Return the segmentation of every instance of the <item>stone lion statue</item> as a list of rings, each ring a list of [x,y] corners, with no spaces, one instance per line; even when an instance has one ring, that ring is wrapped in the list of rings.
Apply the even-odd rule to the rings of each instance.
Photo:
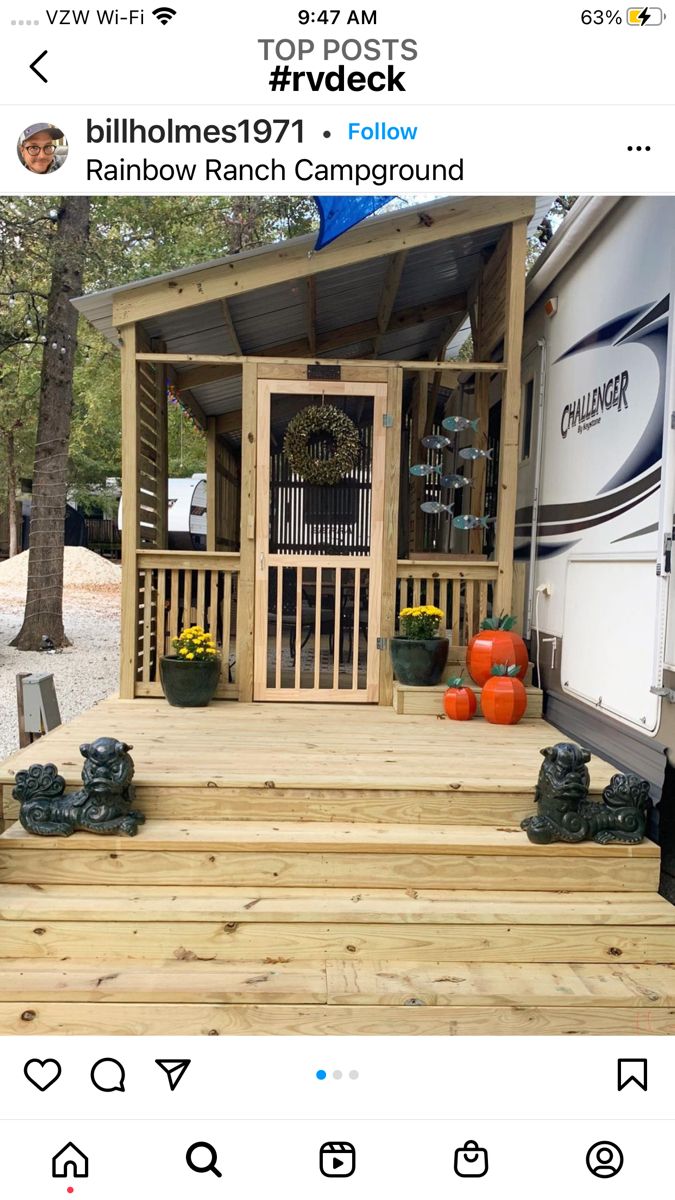
[[[644,839],[649,807],[649,784],[635,775],[615,774],[604,791],[600,802],[587,800],[590,781],[587,764],[591,756],[588,750],[572,743],[560,743],[540,750],[545,762],[541,766],[535,794],[538,813],[523,820],[520,825],[534,844],[548,844],[556,841],[573,842],[592,840],[601,843],[617,842],[636,843]]]
[[[65,781],[53,764],[34,765],[17,773],[13,796],[20,804],[20,822],[27,832],[42,836],[69,836],[77,830],[103,834],[127,834],[134,837],[145,816],[132,808],[134,764],[129,752],[133,747],[114,738],[103,737],[79,747],[85,760],[82,772],[83,787],[75,793],[65,794]]]

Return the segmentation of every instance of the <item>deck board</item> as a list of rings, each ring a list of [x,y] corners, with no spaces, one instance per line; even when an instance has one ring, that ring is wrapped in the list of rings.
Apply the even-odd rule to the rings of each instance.
[[[540,749],[565,737],[544,720],[525,720],[515,726],[493,726],[481,720],[457,722],[425,716],[398,716],[390,709],[378,706],[214,703],[205,709],[172,709],[164,701],[108,699],[48,734],[41,742],[16,753],[0,765],[0,783],[11,784],[16,771],[37,761],[53,761],[71,786],[79,781],[81,768],[80,744],[99,736],[116,736],[132,744],[137,784],[161,787],[204,786],[224,788],[320,788],[423,791],[431,789],[476,792],[533,792],[541,762]],[[592,791],[601,790],[608,782],[614,768],[594,755],[589,765]]]

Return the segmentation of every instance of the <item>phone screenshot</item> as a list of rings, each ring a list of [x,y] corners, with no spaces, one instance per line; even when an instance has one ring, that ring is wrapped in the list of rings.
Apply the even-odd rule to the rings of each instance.
[[[154,8],[5,0],[0,23],[0,1191],[13,1200],[290,1196],[516,1198],[657,1194],[671,1186],[675,1010],[675,610],[671,580],[675,508],[675,180],[673,157],[675,10],[556,4],[379,0],[361,7],[175,0]]]

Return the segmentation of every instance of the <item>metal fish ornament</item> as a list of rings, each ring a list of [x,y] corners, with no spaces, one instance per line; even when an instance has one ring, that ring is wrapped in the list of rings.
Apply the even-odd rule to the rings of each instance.
[[[465,486],[473,487],[473,481],[465,476],[460,474],[449,474],[441,477],[440,482],[441,486],[447,488],[461,488]]]
[[[428,449],[441,450],[447,448],[451,443],[450,439],[442,435],[429,435],[421,438],[421,445]]]
[[[410,467],[410,474],[416,477],[426,477],[433,474],[440,474],[442,469],[440,465],[421,464],[417,464]]]
[[[460,530],[472,530],[481,527],[486,528],[495,521],[495,518],[486,516],[479,517],[472,515],[464,515],[453,518],[453,525]]]
[[[428,501],[421,504],[421,511],[430,514],[438,514],[442,512],[446,512],[450,514],[454,511],[453,506],[444,504],[438,501]]]
[[[487,450],[480,449],[473,447],[465,447],[459,451],[459,455],[462,459],[472,461],[479,459],[479,458],[492,459],[494,452],[494,447]]]
[[[442,427],[452,432],[460,432],[470,428],[477,433],[479,426],[479,419],[471,420],[462,416],[451,416],[446,418],[442,422]]]

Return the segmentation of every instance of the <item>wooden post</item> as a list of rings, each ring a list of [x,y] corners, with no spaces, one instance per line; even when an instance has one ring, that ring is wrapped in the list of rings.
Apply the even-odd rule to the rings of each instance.
[[[385,431],[384,500],[384,526],[382,550],[382,598],[380,636],[388,641],[393,637],[395,629],[395,616],[398,549],[398,521],[402,419],[402,370],[392,366],[387,373],[387,417],[393,422]],[[391,705],[393,698],[393,673],[388,646],[380,652],[379,673],[379,706]]]
[[[212,553],[217,552],[218,522],[218,480],[217,476],[218,458],[217,417],[208,417],[207,429],[206,459],[207,487],[207,552]]]
[[[258,367],[254,364],[245,364],[243,368],[242,389],[241,490],[240,561],[237,601],[236,675],[240,702],[252,702],[254,677],[255,547],[256,477],[257,448],[256,443],[258,388]]]
[[[427,380],[419,373],[415,373],[412,386],[411,405],[411,422],[410,431],[412,463],[420,461],[423,450],[421,445],[426,419]],[[424,479],[412,476],[408,476],[409,515],[408,552],[412,558],[418,546],[422,520],[420,506],[423,494]]]
[[[495,558],[498,564],[498,576],[495,588],[494,608],[496,612],[511,612],[513,589],[513,565],[517,488],[521,394],[521,366],[525,289],[525,268],[527,244],[527,221],[523,219],[512,223],[508,240],[506,267],[504,360],[506,367],[502,398],[502,407]]]
[[[138,608],[138,575],[136,563],[139,533],[139,425],[137,408],[136,325],[123,325],[119,331],[122,342],[121,357],[122,441],[122,503],[123,507],[122,554],[120,699],[134,699],[137,664]]]
[[[168,422],[167,384],[167,367],[159,362],[156,366],[155,395],[156,405],[157,435],[157,549],[164,549],[168,547]],[[163,342],[161,348],[166,349]]]

